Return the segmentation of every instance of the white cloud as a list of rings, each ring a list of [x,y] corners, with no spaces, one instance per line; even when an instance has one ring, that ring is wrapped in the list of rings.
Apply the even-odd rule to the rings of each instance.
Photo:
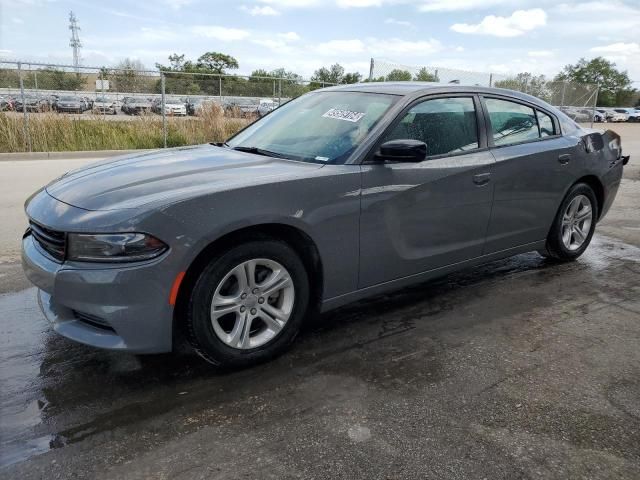
[[[538,57],[536,58],[545,57],[550,57],[554,55],[554,52],[550,50],[537,50],[533,51],[530,51],[526,54],[530,57]]]
[[[368,50],[374,55],[385,56],[390,56],[417,55],[422,56],[434,53],[441,50],[442,46],[439,41],[433,39],[418,41],[409,41],[395,38],[389,39],[367,39]]]
[[[223,41],[233,41],[242,40],[249,37],[250,33],[248,31],[240,29],[217,26],[200,25],[191,27],[190,30],[195,35],[208,38],[212,38]]]
[[[422,0],[418,8],[419,10],[424,12],[447,11],[456,11],[477,9],[502,4],[510,3],[509,0]]]
[[[266,4],[273,5],[283,8],[297,8],[315,6],[323,4],[322,0],[258,0],[261,2]]]
[[[501,37],[513,37],[521,35],[538,27],[544,26],[546,23],[547,15],[545,11],[538,8],[528,10],[518,10],[514,12],[508,17],[503,17],[491,15],[487,16],[478,24],[473,24],[459,23],[451,26],[451,30],[461,33],[470,34],[478,34],[491,35]]]
[[[383,5],[383,0],[336,0],[337,6],[341,8],[356,8],[375,7],[379,7]]]
[[[281,33],[277,34],[278,37],[286,41],[293,42],[291,41],[296,41],[300,39],[300,37],[296,32],[290,31],[292,32]]]
[[[413,24],[411,22],[402,20],[398,20],[394,18],[387,18],[383,23],[388,24],[402,26],[413,28],[415,28]]]
[[[594,47],[589,50],[592,52],[597,53],[619,55],[628,56],[633,55],[640,54],[640,44],[633,42],[629,43],[620,42],[602,46]]]
[[[357,39],[353,39],[333,40],[319,44],[312,49],[320,55],[342,58],[351,55],[360,55],[387,56],[400,57],[408,55],[417,56],[422,56],[434,53],[442,50],[442,46],[439,41],[433,39],[417,41],[410,41],[397,38],[378,38],[370,37],[363,40]]]
[[[249,7],[242,5],[241,9],[246,12],[253,16],[276,16],[281,15],[279,11],[268,5],[264,6],[257,6]]]
[[[20,18],[16,17],[12,17],[14,18],[11,18],[12,23],[20,25],[24,23],[24,21]]]
[[[315,47],[315,51],[320,54],[328,56],[363,53],[365,50],[365,46],[364,42],[358,39],[352,39],[348,40],[333,40],[320,43]]]

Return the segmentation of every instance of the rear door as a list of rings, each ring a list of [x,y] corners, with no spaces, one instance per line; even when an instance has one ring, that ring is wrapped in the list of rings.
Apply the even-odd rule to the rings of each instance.
[[[484,253],[491,253],[542,240],[546,238],[564,192],[574,176],[571,143],[560,135],[560,127],[557,120],[552,114],[525,102],[506,97],[484,95],[482,99],[488,131],[488,142],[496,161],[494,173],[494,200]]]
[[[424,141],[427,145],[427,159],[418,163],[364,163],[362,169],[360,248],[360,289],[366,287],[473,258],[481,255],[490,214],[493,188],[491,178],[494,160],[486,145],[486,136],[478,98],[471,94],[426,97],[407,108],[381,137],[379,145],[389,140],[410,139]]]

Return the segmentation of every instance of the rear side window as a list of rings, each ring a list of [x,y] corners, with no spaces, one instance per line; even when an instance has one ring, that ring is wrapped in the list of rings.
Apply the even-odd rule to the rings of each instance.
[[[399,124],[389,133],[385,136],[384,141],[404,139],[410,139],[422,141],[427,145],[427,155],[431,156],[468,151],[478,148],[478,138],[476,116],[473,99],[469,97],[452,97],[427,100],[413,106],[403,117]]]
[[[491,123],[493,139],[495,145],[504,145],[532,140],[539,138],[538,126],[535,113],[533,109],[524,105],[509,101],[489,98],[485,100]]]
[[[554,123],[551,117],[545,113],[541,111],[537,110],[538,121],[540,129],[540,137],[544,137],[551,136],[555,135]]]

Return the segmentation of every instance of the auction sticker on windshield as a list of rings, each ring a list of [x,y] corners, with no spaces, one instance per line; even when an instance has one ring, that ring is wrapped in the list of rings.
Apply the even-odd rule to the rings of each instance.
[[[332,108],[322,115],[323,117],[330,118],[352,122],[357,122],[365,116],[365,112],[357,112],[346,110]]]

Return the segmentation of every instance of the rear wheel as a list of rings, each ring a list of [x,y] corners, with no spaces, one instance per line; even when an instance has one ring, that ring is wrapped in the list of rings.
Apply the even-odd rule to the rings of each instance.
[[[247,366],[273,358],[284,351],[296,337],[306,314],[309,301],[309,281],[304,265],[294,250],[285,243],[277,240],[266,240],[245,243],[231,249],[212,260],[199,277],[191,295],[187,320],[187,335],[192,346],[206,360],[216,365],[231,367]]]
[[[598,216],[598,206],[595,194],[590,186],[582,182],[572,187],[562,202],[547,238],[546,250],[541,253],[545,256],[562,261],[568,261],[576,259],[586,250],[592,238]]]

